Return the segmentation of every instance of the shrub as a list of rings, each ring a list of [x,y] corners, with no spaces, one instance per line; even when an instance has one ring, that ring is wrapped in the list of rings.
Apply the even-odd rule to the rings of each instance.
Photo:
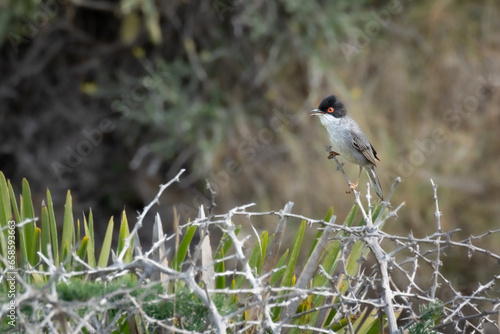
[[[35,216],[28,182],[24,180],[19,205],[10,182],[0,172],[0,222],[4,232],[0,234],[2,269],[0,280],[2,286],[1,331],[64,332],[162,333],[167,332],[228,332],[249,333],[257,331],[297,333],[301,332],[375,333],[387,330],[393,334],[407,329],[411,333],[433,333],[446,328],[457,331],[485,331],[488,326],[498,326],[488,316],[497,314],[500,301],[497,294],[499,275],[467,295],[461,293],[440,271],[443,252],[449,247],[464,249],[471,257],[473,252],[498,261],[500,256],[473,244],[497,230],[463,241],[453,241],[454,231],[441,231],[437,194],[437,186],[433,185],[438,231],[424,238],[392,235],[382,231],[383,226],[395,217],[404,204],[392,209],[389,205],[396,181],[386,201],[374,205],[368,192],[365,203],[355,189],[355,204],[340,225],[331,208],[323,219],[313,219],[291,212],[294,203],[289,202],[283,210],[270,212],[249,211],[251,204],[237,207],[224,214],[217,215],[201,207],[197,218],[181,226],[175,218],[178,235],[164,235],[160,217],[156,215],[153,232],[155,242],[150,250],[143,252],[137,232],[142,226],[146,215],[166,189],[181,177],[182,171],[171,182],[161,186],[158,195],[140,214],[133,229],[129,229],[126,214],[122,216],[116,253],[110,249],[114,223],[111,217],[98,262],[95,257],[92,213],[82,218],[85,234],[80,236],[80,220],[74,225],[70,192],[67,196],[61,241],[59,245],[50,192],[47,192],[47,206],[42,202],[40,226]],[[280,221],[275,231],[255,232],[253,246],[233,221],[239,215],[251,221],[262,216],[276,216]],[[16,265],[9,263],[11,221],[15,221],[17,246]],[[316,237],[310,249],[304,249],[303,240],[307,229],[316,229]],[[210,231],[216,229],[224,231],[216,250],[212,252]],[[287,227],[296,228],[294,241],[289,245],[284,244],[283,235]],[[173,255],[166,250],[166,243],[176,239]],[[196,231],[201,237],[194,245]],[[12,279],[16,283],[12,294]],[[12,314],[11,299],[15,303]]]

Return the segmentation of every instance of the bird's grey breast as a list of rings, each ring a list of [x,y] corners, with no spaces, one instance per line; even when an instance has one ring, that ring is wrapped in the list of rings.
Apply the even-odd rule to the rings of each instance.
[[[353,141],[354,139],[353,134],[360,131],[359,127],[356,122],[347,116],[341,118],[337,118],[327,115],[320,117],[321,121],[327,130],[330,141],[332,146],[332,150],[338,153],[350,162],[363,166],[369,162],[359,150],[354,146]]]

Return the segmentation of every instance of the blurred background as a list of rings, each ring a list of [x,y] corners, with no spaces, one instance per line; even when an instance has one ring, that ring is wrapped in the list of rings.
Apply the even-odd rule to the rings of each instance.
[[[90,206],[102,231],[111,215],[118,217],[124,207],[132,217],[154,198],[160,186],[185,168],[181,182],[168,189],[155,210],[161,210],[165,229],[170,232],[174,205],[183,223],[197,216],[198,205],[207,203],[206,179],[217,193],[215,213],[223,213],[239,204],[256,203],[255,210],[279,210],[289,201],[296,203],[292,212],[320,219],[332,205],[341,223],[355,200],[333,161],[326,159],[327,134],[317,118],[310,118],[308,111],[317,107],[323,98],[333,93],[340,97],[373,144],[381,160],[377,170],[386,194],[397,175],[403,178],[392,199],[393,207],[406,202],[397,219],[383,228],[390,233],[424,235],[436,232],[435,209],[430,178],[437,184],[444,231],[460,228],[459,239],[498,228],[500,219],[500,141],[497,134],[500,123],[500,2],[492,0],[476,1],[308,1],[284,0],[247,2],[227,0],[193,1],[1,0],[0,7],[0,168],[19,190],[23,176],[29,180],[35,201],[42,202],[47,187],[62,209],[67,188],[72,190],[75,212],[87,212]],[[483,264],[480,259],[448,250],[449,269],[462,289],[477,288],[477,282],[498,272],[498,264]],[[499,253],[500,241],[496,235],[481,239],[481,246]],[[253,220],[258,229],[272,229],[277,222]],[[354,181],[359,167],[346,163],[345,170]],[[359,189],[366,193],[367,176],[363,173]],[[287,226],[292,238],[296,221]]]

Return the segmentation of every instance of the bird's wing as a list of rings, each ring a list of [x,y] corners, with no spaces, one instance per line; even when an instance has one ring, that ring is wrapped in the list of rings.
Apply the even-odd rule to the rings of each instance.
[[[372,164],[376,165],[376,161],[374,160],[379,160],[377,156],[377,153],[371,144],[365,136],[361,136],[356,134],[357,133],[353,133],[352,142],[355,148],[365,156],[367,160],[369,160]]]
[[[381,160],[377,157],[377,153],[375,149],[371,143],[370,144],[371,149],[373,152],[373,154],[376,159],[380,161]]]

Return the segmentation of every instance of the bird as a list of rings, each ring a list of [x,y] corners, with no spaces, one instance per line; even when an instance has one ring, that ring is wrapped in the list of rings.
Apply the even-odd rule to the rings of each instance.
[[[378,157],[375,149],[357,123],[352,118],[348,116],[345,106],[334,94],[323,99],[318,108],[310,111],[311,116],[319,116],[321,122],[326,129],[331,143],[331,151],[329,152],[328,159],[332,159],[338,155],[352,163],[360,166],[358,177],[355,184],[348,185],[356,190],[363,167],[366,170],[371,184],[378,196],[383,200],[383,195],[381,185],[375,169],[376,165],[376,159],[380,161]]]

